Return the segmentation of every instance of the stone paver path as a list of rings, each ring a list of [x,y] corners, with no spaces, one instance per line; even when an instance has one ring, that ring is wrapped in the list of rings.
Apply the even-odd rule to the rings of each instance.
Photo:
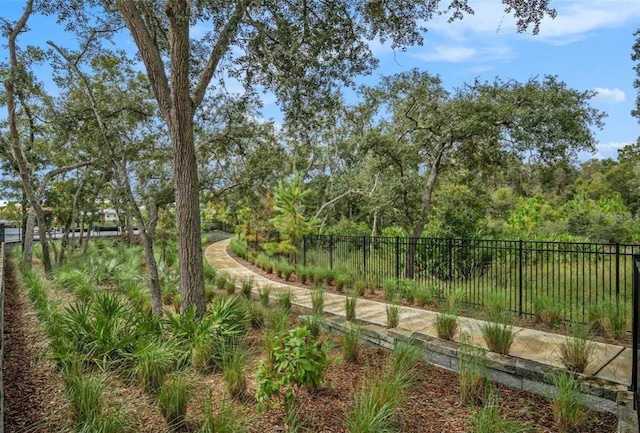
[[[205,252],[207,260],[217,269],[238,277],[252,277],[255,283],[254,292],[268,284],[272,289],[272,296],[276,296],[279,291],[291,291],[295,304],[311,308],[311,290],[273,281],[255,273],[240,264],[225,251],[230,240],[224,240],[210,245]],[[560,353],[560,345],[565,337],[560,335],[524,328],[516,327],[517,333],[510,355],[561,368]],[[616,383],[626,388],[630,383],[632,354],[630,348],[597,342],[594,358],[587,369],[586,375]],[[401,310],[399,327],[412,332],[417,331],[435,337],[437,336],[434,324],[436,312],[403,306]],[[360,320],[384,326],[386,325],[386,303],[359,298],[356,307],[356,317]],[[480,332],[482,320],[460,317],[459,330],[469,335],[474,342],[483,344]],[[345,316],[345,295],[325,293],[324,312]]]

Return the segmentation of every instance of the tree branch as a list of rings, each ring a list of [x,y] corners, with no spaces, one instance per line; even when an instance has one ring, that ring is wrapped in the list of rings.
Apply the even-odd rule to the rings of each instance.
[[[195,88],[193,98],[192,97],[194,110],[201,104],[208,86],[215,72],[220,61],[225,53],[228,49],[232,38],[236,33],[239,27],[241,21],[251,0],[240,0],[237,4],[234,12],[222,30]]]

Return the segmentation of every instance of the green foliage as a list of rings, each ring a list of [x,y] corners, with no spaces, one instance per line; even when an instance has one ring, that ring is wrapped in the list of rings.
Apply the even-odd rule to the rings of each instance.
[[[224,399],[218,410],[217,414],[214,414],[211,405],[211,394],[203,403],[204,421],[198,433],[241,433],[246,431],[240,420],[241,418],[235,412],[231,404]]]
[[[287,244],[295,253],[295,247],[302,238],[303,235],[314,232],[319,224],[319,221],[315,219],[308,220],[304,215],[305,211],[304,201],[305,197],[309,195],[311,191],[303,186],[303,179],[301,174],[296,173],[286,182],[280,182],[274,193],[274,209],[276,216],[270,220],[274,226],[281,234],[282,242]]]
[[[604,327],[611,339],[620,340],[626,335],[628,321],[628,313],[626,305],[613,302],[608,302],[603,304],[604,318]]]
[[[489,394],[490,388],[487,380],[486,353],[482,348],[467,343],[467,336],[461,336],[458,353],[460,396],[461,400],[467,404],[480,406]]]
[[[360,326],[350,326],[345,328],[342,343],[342,356],[344,361],[350,363],[358,363],[358,354],[360,342]]]
[[[160,388],[157,399],[159,408],[169,428],[175,431],[186,425],[186,413],[188,405],[192,396],[189,383],[185,377],[175,376],[170,380],[166,381]]]
[[[311,270],[307,267],[306,266],[298,265],[296,268],[296,274],[300,283],[305,284],[307,283],[311,274]]]
[[[541,322],[550,327],[554,328],[562,324],[563,318],[564,305],[554,298],[546,296],[539,296],[534,298],[533,303],[533,314],[536,321]]]
[[[209,262],[206,258],[203,258],[203,269],[205,281],[211,283],[211,284],[215,284],[217,276],[217,271]]]
[[[589,327],[586,325],[574,324],[571,335],[566,337],[560,347],[560,356],[563,364],[567,370],[572,372],[583,373],[588,365],[591,361],[595,350],[595,342],[588,340],[589,334]]]
[[[500,414],[496,401],[495,395],[491,393],[488,398],[486,403],[475,411],[473,415],[473,425],[475,433],[518,433],[527,431],[529,429],[514,422],[504,419]]]
[[[314,315],[319,315],[323,314],[324,308],[324,295],[325,295],[323,287],[318,287],[311,291],[311,296],[312,310]]]
[[[131,356],[132,363],[131,372],[139,381],[148,393],[155,394],[164,382],[165,377],[177,368],[181,355],[178,349],[172,341],[156,339],[142,340],[136,342],[134,351]]]
[[[400,313],[400,306],[396,304],[386,304],[386,318],[387,328],[394,328],[399,325]]]
[[[271,291],[271,287],[267,285],[266,285],[261,288],[260,288],[258,293],[261,305],[266,309],[269,305],[270,295]]]
[[[278,304],[280,308],[288,313],[291,311],[293,295],[291,291],[285,290],[283,291],[278,292],[277,296]]]
[[[346,296],[345,297],[345,313],[346,319],[347,321],[351,321],[355,320],[356,316],[356,307],[358,296],[348,295]]]
[[[253,277],[247,277],[242,280],[241,286],[241,290],[243,295],[246,299],[250,299],[251,297],[251,293],[254,285],[254,281]]]
[[[256,391],[256,397],[260,409],[269,407],[271,398],[275,396],[281,397],[288,412],[294,405],[296,400],[295,395],[297,389],[304,387],[315,390],[319,388],[324,382],[326,371],[330,363],[328,359],[326,345],[321,341],[315,339],[306,326],[276,334],[273,340],[271,358],[261,360],[256,376],[258,383]]]
[[[557,394],[552,406],[553,414],[559,433],[567,433],[576,430],[586,420],[587,412],[584,398],[580,390],[579,382],[571,373],[560,371],[554,378],[554,384]]]
[[[76,372],[65,375],[66,382],[65,393],[70,403],[77,424],[80,426],[94,422],[103,413],[103,392],[106,387],[105,381],[103,377],[92,375],[85,376]]]
[[[246,350],[243,346],[242,342],[238,341],[230,345],[223,355],[222,368],[222,372],[227,391],[230,396],[235,399],[241,399],[246,396],[247,383],[245,370],[246,366],[247,356]]]

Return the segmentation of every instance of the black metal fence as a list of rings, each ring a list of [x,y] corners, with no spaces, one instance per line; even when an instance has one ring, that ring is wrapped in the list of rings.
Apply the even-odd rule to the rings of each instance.
[[[352,272],[380,286],[384,279],[410,277],[425,283],[435,285],[444,292],[457,289],[464,290],[467,304],[482,305],[485,296],[491,292],[500,292],[506,296],[511,310],[522,315],[533,315],[535,301],[541,297],[551,299],[563,307],[565,320],[587,322],[590,308],[609,301],[630,308],[632,300],[633,255],[640,252],[640,245],[509,240],[463,239],[310,235],[304,237],[297,262],[310,266],[319,266]]]
[[[634,394],[634,406],[638,419],[638,424],[640,424],[640,390],[638,386],[638,381],[640,370],[640,254],[633,256],[633,303],[632,332],[633,336],[632,349],[632,381],[630,389]]]

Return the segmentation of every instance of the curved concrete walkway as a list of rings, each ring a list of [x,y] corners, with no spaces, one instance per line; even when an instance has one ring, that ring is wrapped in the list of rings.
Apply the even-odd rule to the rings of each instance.
[[[253,272],[240,264],[226,252],[229,239],[211,244],[205,251],[206,259],[217,269],[238,277],[252,277],[254,281],[254,292],[269,284],[274,295],[281,291],[290,291],[293,295],[293,302],[298,305],[311,308],[311,290],[273,281]],[[584,375],[616,384],[620,391],[626,390],[631,380],[632,352],[630,348],[597,342],[595,346],[595,354]],[[517,334],[509,355],[556,367],[563,367],[560,358],[560,346],[566,336],[524,328],[516,327]],[[431,311],[401,306],[399,332],[405,330],[409,333],[418,332],[437,338],[434,322],[437,313]],[[361,298],[357,300],[356,315],[358,320],[384,326],[386,325],[386,304]],[[470,336],[475,343],[483,345],[480,330],[483,321],[460,316],[459,330]],[[332,293],[325,293],[324,311],[338,315],[345,316],[345,296]]]

